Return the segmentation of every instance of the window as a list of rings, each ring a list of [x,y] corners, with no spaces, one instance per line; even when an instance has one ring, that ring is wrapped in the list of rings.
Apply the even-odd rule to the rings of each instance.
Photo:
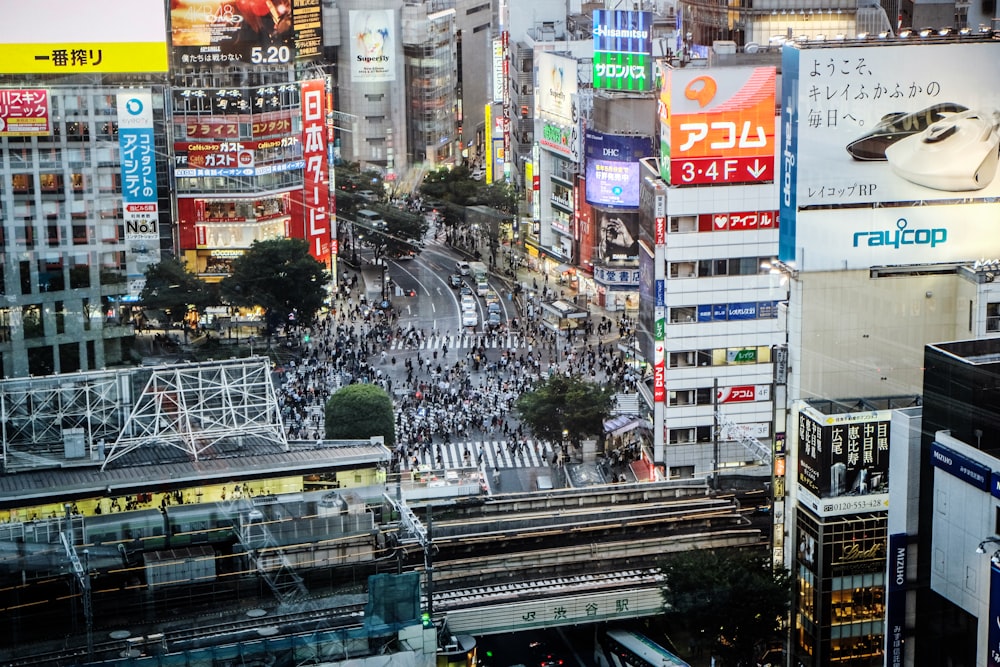
[[[688,278],[696,276],[696,263],[693,261],[684,261],[680,262],[672,262],[670,265],[670,278]]]
[[[697,232],[698,230],[697,216],[691,215],[686,216],[678,216],[670,218],[669,229],[671,233],[688,233]]]
[[[670,323],[686,323],[695,322],[696,318],[696,307],[678,307],[676,308],[670,308]]]
[[[996,302],[992,303],[987,303],[986,310],[986,332],[996,332],[1000,331],[1000,302]]]
[[[712,439],[711,434],[712,426],[698,426],[688,428],[670,429],[668,433],[668,438],[669,444],[675,445],[701,443],[709,443]]]
[[[692,464],[691,466],[680,466],[670,467],[669,472],[669,479],[690,479],[694,477],[695,468]]]

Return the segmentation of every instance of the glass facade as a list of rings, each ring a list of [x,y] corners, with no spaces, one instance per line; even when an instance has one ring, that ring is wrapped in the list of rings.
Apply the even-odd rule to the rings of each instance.
[[[145,267],[160,260],[160,247],[171,247],[165,214],[157,227],[159,239],[128,240],[123,216],[117,96],[123,89],[117,85],[48,86],[48,118],[52,132],[43,136],[0,136],[0,152],[3,156],[0,183],[0,244],[5,258],[0,288],[5,302],[0,309],[0,354],[4,376],[40,375],[95,369],[127,360],[132,331],[132,306],[141,291]],[[160,211],[168,212],[166,148],[163,137],[162,90],[151,86],[154,111],[156,171]]]
[[[404,45],[405,71],[409,108],[407,126],[407,146],[410,153],[408,158],[411,163],[425,162],[432,168],[443,165],[455,164],[460,159],[458,139],[458,91],[455,86],[456,72],[458,68],[454,11],[441,11],[418,19],[425,29],[415,32],[412,25],[407,27],[407,34],[421,34],[422,42]]]

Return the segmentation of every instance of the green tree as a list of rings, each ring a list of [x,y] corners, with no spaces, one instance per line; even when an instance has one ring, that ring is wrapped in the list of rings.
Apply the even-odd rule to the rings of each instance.
[[[367,439],[373,436],[383,436],[385,445],[391,448],[395,446],[395,424],[392,400],[386,392],[378,386],[369,384],[351,384],[335,392],[325,405],[325,433],[327,439]]]
[[[233,262],[231,275],[221,282],[221,293],[228,303],[244,307],[259,306],[265,310],[268,332],[273,332],[282,324],[291,321],[304,326],[312,325],[317,311],[323,305],[330,276],[322,264],[309,255],[307,242],[301,239],[283,239],[255,241],[247,251]]]
[[[144,308],[162,310],[168,315],[170,322],[180,321],[191,306],[201,314],[207,306],[217,302],[217,295],[179,260],[175,258],[167,258],[148,267],[145,272],[145,284],[140,294],[140,301]]]
[[[613,392],[611,388],[585,381],[578,374],[567,377],[563,374],[555,374],[532,391],[522,394],[515,403],[515,409],[523,422],[528,425],[534,435],[541,439],[557,442],[563,440],[564,432],[569,441],[577,445],[587,436],[603,437],[604,422],[611,413]]]
[[[429,226],[423,217],[392,206],[370,205],[371,209],[381,213],[386,224],[384,229],[374,229],[356,222],[355,234],[363,234],[365,244],[372,248],[374,258],[376,261],[384,257],[395,259],[411,253],[419,253],[423,246],[423,238]]]
[[[727,665],[755,664],[762,643],[778,637],[782,623],[788,612],[791,599],[791,580],[787,571],[773,569],[766,550],[704,549],[670,554],[660,563],[665,582],[664,595],[672,621],[685,625],[693,637],[703,637],[713,645],[707,647]]]

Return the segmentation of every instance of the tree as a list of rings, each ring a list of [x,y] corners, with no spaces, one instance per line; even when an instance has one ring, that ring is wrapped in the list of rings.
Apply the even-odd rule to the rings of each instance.
[[[395,446],[395,424],[392,400],[386,392],[378,386],[369,384],[351,384],[335,392],[325,405],[325,433],[327,439],[367,439],[373,436],[383,436],[385,445],[391,448]]]
[[[201,314],[207,306],[217,301],[211,289],[176,258],[167,258],[147,267],[145,274],[145,284],[140,294],[140,300],[144,308],[162,310],[169,316],[169,322],[181,321],[191,306]]]
[[[603,436],[604,422],[611,413],[613,389],[585,381],[578,375],[567,377],[562,374],[556,374],[538,386],[535,390],[522,394],[515,403],[515,408],[521,419],[538,438],[554,442],[562,441],[564,437],[577,446],[587,436]]]
[[[248,250],[233,262],[231,275],[221,282],[222,296],[231,304],[245,307],[258,306],[264,309],[269,333],[288,321],[305,326],[312,324],[317,311],[323,305],[330,276],[322,264],[309,255],[307,242],[303,240],[283,238],[254,242]]]
[[[365,226],[362,231],[367,245],[372,248],[374,258],[376,262],[383,257],[398,258],[411,253],[419,253],[423,246],[423,238],[427,231],[429,225],[423,217],[391,206],[371,205],[373,210],[381,213],[386,224],[384,229],[375,229]],[[356,227],[361,227],[361,223],[356,223]]]
[[[791,581],[788,571],[773,569],[766,550],[747,551],[738,549],[704,549],[670,554],[660,563],[665,582],[664,597],[676,622],[685,624],[693,637],[704,637],[713,644],[710,649],[728,665],[755,664],[760,643],[777,637],[791,602]]]

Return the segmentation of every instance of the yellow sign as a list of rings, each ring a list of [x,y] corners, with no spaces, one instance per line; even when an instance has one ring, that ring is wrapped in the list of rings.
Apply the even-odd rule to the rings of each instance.
[[[484,110],[484,119],[486,131],[485,136],[484,156],[485,178],[485,183],[493,183],[493,141],[492,134],[490,130],[492,121],[492,104],[486,104]]]
[[[0,74],[72,74],[168,72],[168,50],[165,42],[131,42],[0,44]]]

